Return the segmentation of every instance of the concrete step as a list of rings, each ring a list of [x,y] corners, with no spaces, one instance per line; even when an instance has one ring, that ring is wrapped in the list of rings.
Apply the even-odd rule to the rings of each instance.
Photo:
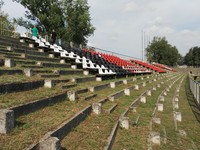
[[[83,70],[81,69],[74,69],[72,70],[56,70],[58,71],[60,75],[68,75],[71,74],[69,75],[74,74],[83,74]]]
[[[28,49],[34,49],[29,47],[28,46],[26,43],[14,42],[3,39],[0,39],[0,45],[7,46],[12,46],[10,47],[15,48]]]
[[[35,49],[29,49],[31,50],[25,49],[14,48],[13,51],[19,53],[25,53],[29,55],[43,56],[49,57],[48,56],[50,55],[47,53],[39,52]]]
[[[43,62],[42,61],[41,66],[51,68],[71,68],[71,64],[66,64],[68,63],[65,64],[57,63]]]
[[[5,50],[0,50],[0,55],[11,56],[21,56],[21,54],[18,54],[11,51]]]
[[[41,66],[36,65],[32,65],[26,64],[28,65],[21,65],[21,67],[26,68],[44,68]]]
[[[41,56],[28,55],[27,58],[27,59],[31,60],[40,61],[46,61],[49,62],[47,61],[52,62],[60,62],[60,59],[56,58],[43,57]]]
[[[52,70],[42,69],[43,70],[39,69],[33,69],[33,73],[40,74],[40,73],[43,74],[53,73],[53,71]]]
[[[69,89],[69,88],[77,86],[77,84],[71,83],[72,84],[67,84],[62,86],[62,89]]]
[[[18,82],[10,83],[0,84],[0,93],[8,93],[19,92],[35,89],[41,87],[45,86],[44,85],[44,80],[38,80],[34,81],[30,81],[22,82]]]
[[[58,74],[40,74],[39,76],[43,78],[57,78],[61,76]]]
[[[35,61],[23,60],[15,60],[15,63],[18,64],[31,65],[35,65],[37,63]]]
[[[8,75],[19,74],[23,74],[23,70],[17,69],[8,70],[4,69],[0,69],[0,75],[7,74]]]

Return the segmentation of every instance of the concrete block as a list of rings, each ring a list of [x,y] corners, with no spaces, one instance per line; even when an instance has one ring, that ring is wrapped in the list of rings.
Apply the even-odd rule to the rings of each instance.
[[[34,44],[30,43],[29,42],[29,47],[32,48],[34,48]]]
[[[94,92],[95,91],[94,87],[90,87],[88,88],[90,92]]]
[[[67,94],[70,101],[75,101],[76,99],[76,92],[74,91],[68,91]]]
[[[53,54],[49,54],[49,58],[55,58],[55,55]]]
[[[143,76],[142,78],[141,76],[141,80],[144,80]]]
[[[21,44],[22,43],[25,43],[25,40],[24,39],[20,39]]]
[[[120,126],[121,127],[125,129],[129,129],[129,118],[127,117],[122,116],[119,118]]]
[[[71,65],[72,70],[73,69],[77,69],[77,65]]]
[[[133,77],[132,81],[136,81],[138,79],[134,78]]]
[[[15,63],[13,59],[5,59],[4,64],[5,67],[9,67],[10,68],[15,66]]]
[[[181,112],[174,112],[174,119],[177,121],[181,122],[182,120],[182,116]]]
[[[163,104],[157,104],[157,110],[161,112],[163,112]]]
[[[142,103],[146,103],[146,97],[144,96],[142,96],[141,95],[140,100]]]
[[[55,86],[55,84],[54,80],[45,80],[44,83],[44,87],[51,88]]]
[[[151,96],[151,90],[147,90],[146,94],[147,96]]]
[[[157,81],[156,77],[155,79],[154,77],[153,81]]]
[[[12,51],[12,47],[11,46],[7,46],[6,48],[8,51]]]
[[[174,107],[175,109],[179,109],[179,105],[178,102],[175,101],[174,103]]]
[[[93,103],[92,105],[92,109],[95,114],[101,114],[102,110],[102,104],[100,103]]]
[[[44,49],[40,48],[39,47],[38,52],[44,53]]]
[[[89,76],[89,70],[85,70],[84,69],[83,74],[87,76],[88,74]]]
[[[66,63],[65,59],[61,59],[60,62],[61,64],[65,64]]]
[[[130,96],[131,92],[130,94],[130,89],[125,89],[124,91],[125,95]]]
[[[27,59],[25,58],[27,58],[27,54],[23,53],[25,54],[21,54],[21,58]]]
[[[111,88],[115,88],[116,86],[115,82],[110,82],[110,86]]]
[[[15,123],[14,115],[14,111],[12,110],[3,109],[1,110],[0,111],[0,133],[5,134],[9,133],[14,127],[14,121]]]
[[[160,96],[159,99],[160,102],[164,102],[165,99],[164,96]]]
[[[160,88],[162,86],[159,84],[157,84],[157,87]]]
[[[137,107],[133,106],[131,106],[130,109],[130,111],[135,112],[133,113],[137,112]]]
[[[171,90],[168,88],[166,88],[166,91],[169,92]]]
[[[155,124],[161,124],[161,119],[156,117],[153,117],[152,120]]]
[[[179,102],[179,97],[175,96],[174,99],[175,102]]]
[[[42,66],[44,64],[42,62],[38,61],[37,64],[38,66]]]
[[[153,87],[152,90],[155,91],[158,89],[155,87]]]
[[[76,78],[72,78],[71,81],[72,82],[76,83],[77,81],[77,79]]]
[[[56,137],[50,137],[46,139],[45,139],[42,141],[40,141],[39,146],[39,150],[60,150],[61,148],[60,140]]]
[[[100,77],[96,77],[96,81],[102,81],[102,78]]]
[[[146,86],[146,82],[143,82],[142,85],[144,88]]]
[[[165,96],[167,96],[167,91],[164,91],[163,94]]]
[[[147,79],[149,79],[149,76],[147,76]]]
[[[123,80],[123,84],[127,85],[128,83],[128,81],[127,80]]]
[[[155,145],[160,145],[161,140],[160,135],[160,133],[158,132],[152,132],[150,133],[151,143]]]
[[[134,85],[134,90],[139,90],[139,85],[137,84]]]
[[[28,68],[29,69],[24,69],[24,74],[29,77],[33,76],[33,70]]]

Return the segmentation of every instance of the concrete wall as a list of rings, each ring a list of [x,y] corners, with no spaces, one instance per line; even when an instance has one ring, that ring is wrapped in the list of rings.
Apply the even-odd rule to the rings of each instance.
[[[39,100],[35,101],[25,104],[9,108],[10,109],[14,111],[15,118],[16,118],[22,115],[25,115],[32,112],[36,111],[49,105],[55,103],[62,101],[67,99],[67,94],[65,93],[61,93],[63,94],[60,94],[46,98]]]
[[[34,89],[44,86],[44,80],[40,80],[36,81],[26,82],[10,83],[4,84],[0,84],[0,93],[10,93],[14,92],[25,91]]]

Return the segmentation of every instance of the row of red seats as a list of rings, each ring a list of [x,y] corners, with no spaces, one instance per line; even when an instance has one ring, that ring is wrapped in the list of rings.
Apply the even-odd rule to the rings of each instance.
[[[93,51],[95,50],[82,49],[85,51],[87,51],[94,55],[95,54],[97,54],[102,57],[102,58],[110,63],[112,63],[118,66],[123,68],[123,69],[131,71],[132,73],[143,72],[150,72],[147,69],[136,65],[126,60],[122,59],[117,56],[112,55],[104,53]]]
[[[143,66],[150,69],[159,73],[165,73],[166,71],[165,70],[150,64],[145,62],[133,59],[130,59],[132,60],[130,61]]]
[[[154,65],[161,68],[175,72],[176,72],[176,70],[165,65],[157,63],[153,63],[153,65]]]

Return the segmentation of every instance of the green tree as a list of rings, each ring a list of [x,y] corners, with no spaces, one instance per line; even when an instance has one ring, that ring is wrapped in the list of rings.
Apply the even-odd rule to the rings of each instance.
[[[189,51],[186,55],[184,61],[185,59],[185,64],[189,66],[198,67],[200,66],[200,47],[194,47],[189,50]]]
[[[175,46],[171,46],[168,42],[165,37],[154,37],[152,42],[151,43],[147,48],[147,59],[150,63],[154,62],[164,64],[170,66],[175,66],[177,63],[180,57],[180,55],[176,47]]]
[[[50,33],[54,28],[60,37],[62,39],[69,42],[71,41],[78,44],[86,44],[87,42],[87,38],[94,32],[95,28],[92,26],[89,11],[89,7],[87,1],[88,0],[34,0],[13,0],[21,4],[30,11],[26,11],[26,15],[25,15],[28,20],[24,20],[23,18],[19,18],[15,20],[18,24],[27,27],[25,28],[30,28],[31,23],[30,20],[32,20],[36,21],[39,26],[44,26],[47,32]]]
[[[29,28],[32,23],[29,21],[35,21],[37,24],[39,28],[39,30],[46,31],[49,33],[54,29],[57,31],[60,36],[63,36],[61,35],[60,35],[65,26],[64,21],[65,23],[65,18],[64,18],[62,9],[61,8],[61,2],[58,0],[13,0],[21,4],[30,11],[26,11],[25,17],[29,20],[23,20],[25,19],[21,18],[16,19],[16,23],[17,22],[21,25],[26,26],[24,27]]]
[[[88,4],[86,0],[63,0],[64,7],[67,24],[65,35],[65,39],[69,40],[67,41],[72,41],[77,44],[86,44],[87,42],[87,37],[88,37],[94,33],[95,29],[91,23],[91,18],[89,12],[89,8]]]
[[[4,35],[5,36],[15,36],[15,35],[13,31],[15,30],[15,26],[14,25],[9,19],[8,13],[7,15],[2,9],[3,5],[4,5],[4,1],[2,0],[0,0],[0,26],[1,26],[0,30],[0,34]]]

